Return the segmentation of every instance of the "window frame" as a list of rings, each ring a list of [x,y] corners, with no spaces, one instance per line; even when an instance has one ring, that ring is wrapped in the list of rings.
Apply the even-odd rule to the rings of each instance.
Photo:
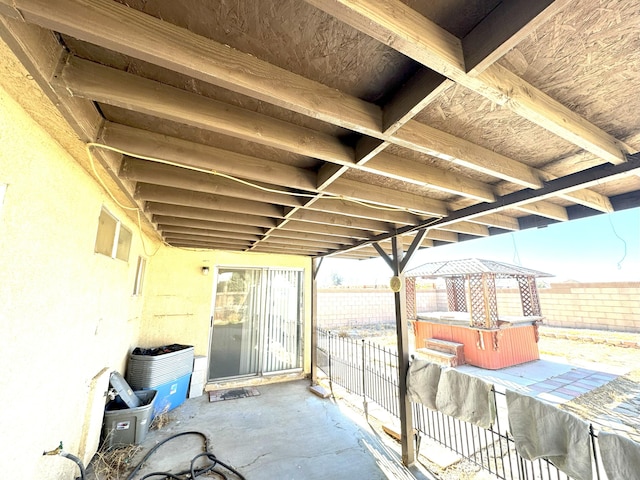
[[[98,220],[98,226],[96,234],[96,239],[94,247],[94,252],[108,257],[128,262],[133,238],[133,232],[127,227],[114,215],[109,211],[106,207],[102,206]],[[108,228],[103,219],[107,218],[113,221],[113,223],[110,222]],[[102,248],[106,246],[106,241],[109,241],[110,250],[107,254],[107,248]],[[109,228],[108,233],[103,230]],[[113,234],[109,231],[113,228]],[[104,241],[105,245],[101,245]]]

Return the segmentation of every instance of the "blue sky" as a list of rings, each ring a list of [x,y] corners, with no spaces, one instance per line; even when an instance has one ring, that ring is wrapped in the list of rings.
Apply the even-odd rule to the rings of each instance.
[[[570,280],[583,281],[640,281],[640,207],[604,215],[598,215],[588,218],[555,224],[544,228],[526,230],[452,244],[436,248],[424,249],[416,253],[409,264],[409,269],[426,262],[474,257],[501,261],[520,265],[555,275],[551,282]],[[344,284],[386,284],[391,271],[381,259],[363,260],[341,260],[328,258],[323,263],[318,278],[320,285],[331,283],[331,277],[335,274],[341,276]]]

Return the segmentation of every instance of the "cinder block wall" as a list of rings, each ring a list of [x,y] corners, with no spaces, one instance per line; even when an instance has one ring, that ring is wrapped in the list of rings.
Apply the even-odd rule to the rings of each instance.
[[[539,290],[541,308],[547,325],[560,327],[601,329],[623,331],[640,332],[640,282],[622,282],[620,283],[576,283],[558,284]],[[521,314],[520,299],[518,289],[498,291],[498,309],[501,314],[509,315],[514,314]]]
[[[640,332],[640,282],[623,282],[619,283],[575,283],[557,284],[549,288],[539,288],[541,306],[546,325],[573,328],[585,328],[621,331]],[[318,291],[318,325],[324,328],[343,326],[353,327],[394,320],[393,295],[389,289],[343,288],[322,289]],[[446,291],[442,290],[417,290],[417,311],[447,311]],[[497,294],[498,310],[501,315],[522,315],[522,311],[518,289],[499,289]]]

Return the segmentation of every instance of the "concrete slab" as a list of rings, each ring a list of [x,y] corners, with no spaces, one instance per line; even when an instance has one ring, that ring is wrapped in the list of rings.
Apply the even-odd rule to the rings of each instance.
[[[204,433],[210,440],[210,450],[222,461],[231,465],[247,478],[254,480],[280,478],[305,480],[346,479],[364,478],[369,479],[434,480],[427,471],[418,467],[408,469],[401,465],[398,443],[369,427],[362,415],[335,400],[319,398],[308,390],[309,384],[307,380],[259,386],[260,396],[210,403],[207,396],[190,399],[169,414],[174,420],[160,431],[151,431],[142,445],[143,450],[134,461],[134,465],[151,448],[164,439],[176,433],[194,430]],[[153,471],[178,471],[188,468],[190,459],[201,452],[201,440],[195,436],[185,436],[173,440],[159,449],[135,478],[139,478]],[[230,480],[237,477],[229,475]]]

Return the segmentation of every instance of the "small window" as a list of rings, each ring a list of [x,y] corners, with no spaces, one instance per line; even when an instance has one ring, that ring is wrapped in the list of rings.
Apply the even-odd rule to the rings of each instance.
[[[141,295],[146,264],[146,260],[142,257],[138,257],[137,267],[136,272],[135,282],[134,284],[133,295]]]
[[[111,257],[127,261],[129,255],[132,239],[132,232],[126,227],[122,225],[120,221],[103,208],[100,214],[95,247],[95,252]]]
[[[122,260],[127,261],[129,256],[132,239],[132,233],[126,226],[120,225],[116,251],[115,257]]]

